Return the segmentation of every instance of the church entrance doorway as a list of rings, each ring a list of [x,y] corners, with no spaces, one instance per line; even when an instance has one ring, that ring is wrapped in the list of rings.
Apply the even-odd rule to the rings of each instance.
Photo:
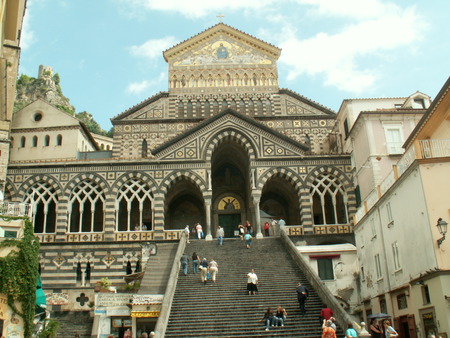
[[[237,232],[237,227],[241,221],[241,215],[239,214],[219,214],[219,216],[218,221],[220,226],[224,228],[225,238],[231,238],[235,237],[235,229]]]

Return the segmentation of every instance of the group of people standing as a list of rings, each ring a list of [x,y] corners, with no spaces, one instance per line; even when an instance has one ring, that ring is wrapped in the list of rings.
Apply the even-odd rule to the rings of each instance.
[[[264,231],[264,236],[266,237],[279,235],[280,233],[280,228],[286,225],[286,222],[281,217],[278,221],[273,218],[269,221],[271,222],[267,221],[265,222],[263,227]]]
[[[397,337],[399,336],[395,329],[391,326],[391,323],[389,319],[379,320],[378,320],[374,318],[372,320],[371,318],[370,328],[370,332],[372,337],[377,338],[384,338]]]
[[[211,279],[213,283],[216,283],[216,277],[219,270],[219,266],[217,262],[212,258],[209,262],[205,257],[201,260],[196,252],[194,252],[191,257],[192,259],[193,273],[195,274],[200,271],[200,274],[202,283],[206,284],[208,279]],[[184,276],[188,275],[188,267],[190,258],[185,252],[181,258],[181,265]]]

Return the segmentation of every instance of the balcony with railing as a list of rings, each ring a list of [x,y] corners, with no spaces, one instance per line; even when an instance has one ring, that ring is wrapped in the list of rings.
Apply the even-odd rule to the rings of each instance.
[[[386,176],[384,180],[371,191],[355,214],[354,224],[357,224],[364,216],[407,170],[415,160],[423,159],[442,158],[450,157],[450,139],[431,139],[429,140],[418,140],[405,152],[400,160],[393,166],[393,170]]]
[[[7,239],[15,239],[23,237],[24,217],[31,218],[31,205],[27,203],[22,203],[8,202],[2,201],[0,204],[0,240]]]

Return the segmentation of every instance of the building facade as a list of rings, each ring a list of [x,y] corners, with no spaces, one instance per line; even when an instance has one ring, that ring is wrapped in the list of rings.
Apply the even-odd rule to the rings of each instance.
[[[13,124],[15,134],[5,187],[6,200],[32,204],[35,233],[41,242],[40,271],[50,311],[86,311],[95,297],[92,284],[106,276],[114,283],[122,283],[129,269],[136,270],[143,264],[142,243],[177,240],[186,225],[203,224],[207,239],[213,238],[218,224],[224,228],[226,237],[233,237],[238,224],[250,221],[254,226],[257,237],[262,237],[260,213],[285,220],[290,235],[325,235],[328,244],[332,244],[334,235],[353,237],[352,222],[356,207],[350,156],[336,149],[335,112],[299,94],[279,87],[277,65],[281,51],[276,47],[224,24],[220,23],[165,51],[164,57],[168,64],[168,91],[159,93],[112,118],[114,135],[112,151],[101,152],[81,124],[73,122],[65,113],[42,101],[37,101],[18,111]],[[22,149],[35,144],[42,156],[21,155]],[[45,148],[52,146],[56,149],[49,154]],[[43,125],[49,121],[54,125]]]
[[[361,302],[365,316],[380,312],[390,314],[401,337],[428,337],[432,335],[446,337],[450,329],[450,307],[449,303],[450,263],[447,250],[449,245],[445,238],[446,228],[440,230],[440,222],[449,223],[450,215],[448,205],[450,199],[448,183],[449,165],[449,147],[450,81],[448,80],[436,98],[403,144],[405,151],[390,173],[369,194],[356,214],[355,236],[360,264]]]

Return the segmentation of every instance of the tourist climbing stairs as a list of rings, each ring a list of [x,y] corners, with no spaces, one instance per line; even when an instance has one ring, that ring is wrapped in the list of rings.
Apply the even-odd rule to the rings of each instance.
[[[165,337],[265,337],[270,336],[316,338],[321,336],[321,324],[319,318],[322,303],[310,286],[298,266],[286,250],[280,238],[255,239],[251,248],[247,249],[243,241],[239,239],[225,239],[222,247],[216,241],[192,240],[186,247],[185,253],[191,256],[195,251],[201,258],[214,259],[220,267],[215,285],[209,280],[205,286],[201,281],[199,273],[193,274],[192,259],[189,263],[189,272],[187,276],[180,271]],[[269,306],[274,310],[279,306],[284,307],[288,314],[284,327],[271,327],[269,331],[265,331],[264,323],[260,321]],[[307,286],[311,293],[306,304],[307,314],[301,316],[295,290],[299,282]],[[253,268],[259,279],[259,291],[257,295],[248,295],[246,290],[247,282],[247,274]]]

